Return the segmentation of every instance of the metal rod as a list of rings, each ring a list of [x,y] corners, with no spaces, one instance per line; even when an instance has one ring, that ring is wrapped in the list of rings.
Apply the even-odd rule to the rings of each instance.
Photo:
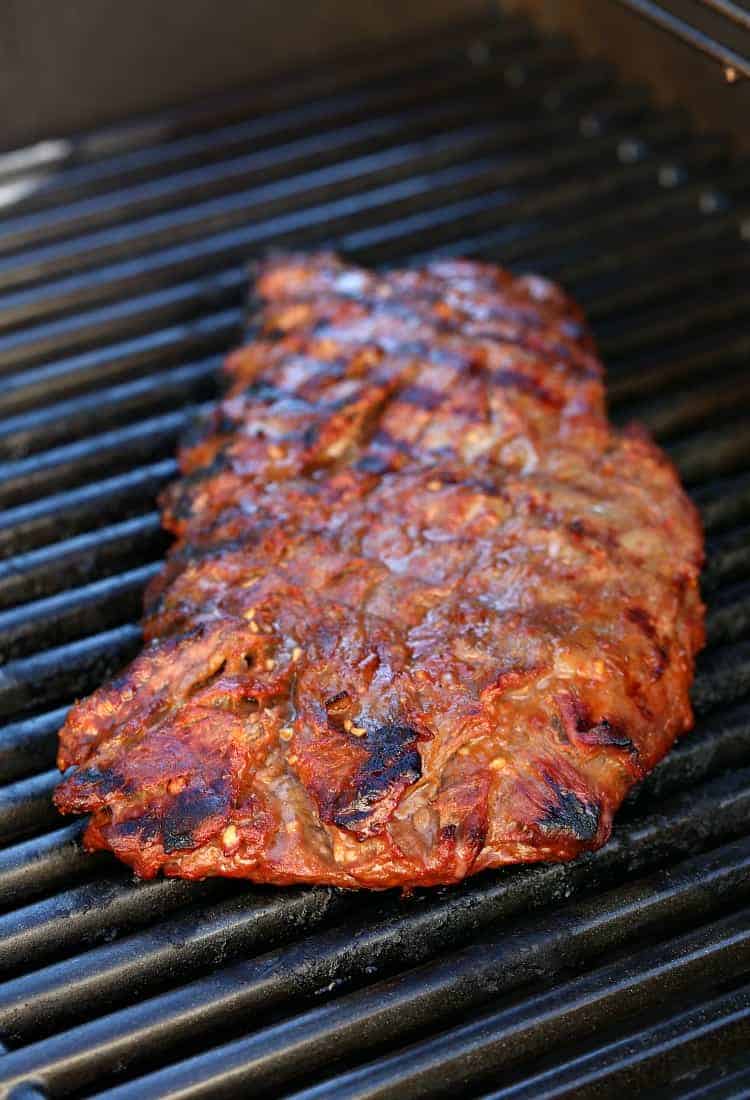
[[[688,22],[651,0],[617,0],[620,4],[645,17],[663,29],[673,34],[696,49],[721,63],[724,67],[728,79],[731,83],[740,75],[750,77],[750,59],[714,39]]]
[[[739,6],[731,0],[700,0],[704,5],[725,16],[737,24],[749,30],[750,30],[750,11]]]

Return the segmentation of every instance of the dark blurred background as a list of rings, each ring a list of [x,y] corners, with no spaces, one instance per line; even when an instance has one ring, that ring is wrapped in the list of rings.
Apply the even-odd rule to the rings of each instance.
[[[276,0],[64,0],[2,0],[0,7],[0,148],[86,129],[214,93],[229,91],[268,75],[288,73],[309,61],[375,42],[387,52],[390,40],[405,34],[419,34],[446,22],[504,7],[529,11],[538,22],[572,33],[585,52],[610,56],[630,78],[651,81],[662,100],[688,105],[700,122],[715,129],[731,129],[746,145],[750,134],[750,80],[729,89],[719,67],[611,0],[455,0],[381,0],[377,3],[353,3],[340,0]],[[670,0],[669,8],[712,30],[711,16],[694,0]]]

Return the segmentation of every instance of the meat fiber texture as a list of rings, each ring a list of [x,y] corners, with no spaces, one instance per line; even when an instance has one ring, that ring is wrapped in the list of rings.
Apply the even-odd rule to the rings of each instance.
[[[521,862],[567,860],[608,840],[615,808],[692,723],[689,689],[705,626],[698,585],[703,543],[697,516],[668,460],[641,429],[613,430],[606,417],[603,372],[578,308],[551,282],[468,261],[436,261],[421,269],[373,274],[327,255],[271,257],[258,267],[247,343],[225,362],[226,396],[183,443],[179,456],[182,477],[162,495],[163,524],[177,537],[166,565],[145,596],[145,649],[118,677],[72,708],[60,735],[59,767],[70,770],[54,796],[62,812],[89,812],[86,847],[111,850],[144,877],[226,875],[279,884],[304,882],[375,888],[451,883],[486,868]]]

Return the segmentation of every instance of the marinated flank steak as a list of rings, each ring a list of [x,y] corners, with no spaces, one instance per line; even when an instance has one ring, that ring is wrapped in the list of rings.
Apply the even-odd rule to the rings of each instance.
[[[147,593],[144,626],[147,646],[122,675],[73,708],[60,735],[59,766],[71,770],[55,794],[61,811],[92,813],[85,837],[89,849],[109,848],[145,878],[162,872],[192,878],[218,874],[276,883],[310,882],[379,888],[452,882],[485,868],[516,862],[569,859],[607,841],[615,808],[692,722],[688,691],[704,631],[698,584],[703,544],[696,514],[664,454],[638,429],[615,432],[606,421],[602,368],[578,309],[557,287],[538,277],[516,278],[493,266],[455,260],[376,276],[325,254],[270,259],[259,270],[253,332],[226,364],[227,395],[179,452],[182,477],[162,497],[164,524],[177,537],[166,566]]]

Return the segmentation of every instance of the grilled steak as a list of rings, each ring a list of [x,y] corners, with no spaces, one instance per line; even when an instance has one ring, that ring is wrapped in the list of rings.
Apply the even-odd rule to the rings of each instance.
[[[162,497],[164,523],[177,538],[165,568],[146,594],[145,649],[122,675],[73,708],[60,735],[59,766],[71,770],[55,794],[62,812],[90,812],[87,847],[110,849],[143,876],[220,874],[273,883],[313,882],[378,888],[452,882],[484,868],[522,861],[567,859],[606,842],[615,810],[630,787],[653,767],[692,720],[688,695],[695,653],[703,641],[703,610],[697,586],[703,546],[697,517],[665,456],[640,429],[615,432],[606,421],[602,370],[579,311],[559,289],[539,277],[515,278],[492,266],[454,260],[385,275],[371,274],[323,255],[269,259],[260,267],[250,341],[226,362],[227,396],[181,447],[182,477]]]

